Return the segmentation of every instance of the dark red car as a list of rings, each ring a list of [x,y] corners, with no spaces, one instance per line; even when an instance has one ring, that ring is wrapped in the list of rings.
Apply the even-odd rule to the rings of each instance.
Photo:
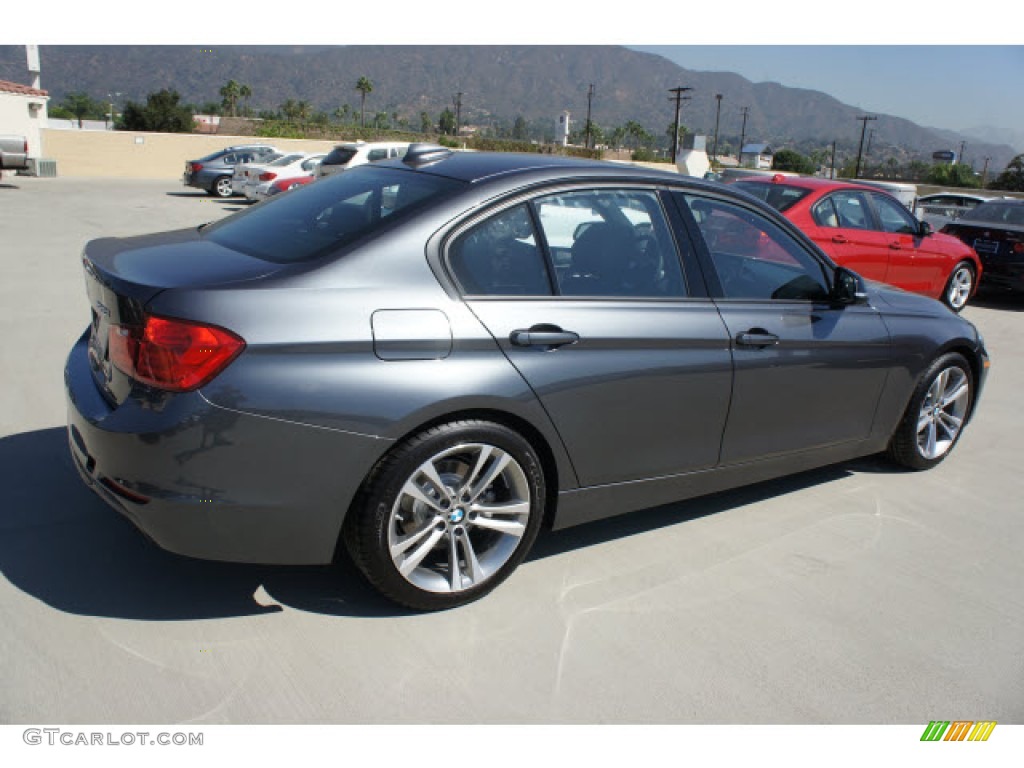
[[[731,185],[758,198],[780,211],[803,231],[838,264],[848,267],[865,278],[878,281],[941,300],[958,313],[975,293],[982,270],[981,262],[973,250],[955,237],[934,232],[929,224],[919,221],[895,198],[879,189],[858,184],[811,178],[777,175],[770,177],[741,179]]]

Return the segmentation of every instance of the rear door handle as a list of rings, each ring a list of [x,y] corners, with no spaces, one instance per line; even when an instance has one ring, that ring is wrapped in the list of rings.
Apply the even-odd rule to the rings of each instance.
[[[898,242],[891,242],[888,247],[891,249],[896,250],[900,250],[902,249],[902,245]]]
[[[849,242],[846,237],[840,235],[836,235],[831,238],[832,242],[838,244],[845,244]]]
[[[777,344],[779,341],[779,337],[761,329],[752,329],[746,332],[739,333],[736,338],[736,344],[744,346],[764,347]]]
[[[510,335],[510,341],[513,345],[525,347],[532,346],[541,346],[549,348],[553,348],[574,343],[579,340],[579,335],[574,332],[564,330],[556,326],[543,324],[533,326],[529,329],[513,330]]]

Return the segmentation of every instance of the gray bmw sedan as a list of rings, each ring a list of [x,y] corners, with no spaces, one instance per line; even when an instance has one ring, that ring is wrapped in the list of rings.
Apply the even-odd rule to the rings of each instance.
[[[523,560],[542,526],[560,528],[879,452],[912,469],[931,468],[949,455],[976,406],[990,363],[978,330],[936,301],[870,282],[836,265],[774,210],[729,187],[641,168],[543,155],[461,153],[415,144],[404,159],[352,169],[197,229],[89,242],[82,257],[92,322],[72,349],[66,367],[70,449],[85,483],[162,547],[191,557],[278,564],[328,563],[346,549],[370,582],[391,599],[421,611],[454,607],[489,593]]]

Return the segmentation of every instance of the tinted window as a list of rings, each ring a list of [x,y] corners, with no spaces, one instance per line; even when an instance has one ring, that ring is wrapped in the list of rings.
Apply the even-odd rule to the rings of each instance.
[[[550,253],[560,294],[578,296],[656,298],[685,296],[686,292],[678,254],[657,195],[653,192],[634,190],[588,190],[547,196],[536,200],[533,204]]]
[[[292,154],[290,155],[285,155],[276,159],[268,165],[271,167],[280,167],[289,165],[303,158],[303,154]]]
[[[894,200],[878,193],[870,193],[875,204],[883,232],[891,233],[914,234],[918,232],[917,220],[900,204]]]
[[[726,202],[686,195],[685,199],[706,243],[725,298],[730,299],[825,300],[829,295],[828,284],[821,264],[793,238],[773,222],[757,213]]]
[[[754,182],[741,182],[730,185],[756,197],[779,211],[784,211],[809,194],[810,190],[784,184],[770,184]]]
[[[833,193],[815,205],[812,211],[812,216],[818,225],[824,227],[835,227],[853,229],[872,229],[872,222],[866,200],[861,192],[850,190],[842,190]]]
[[[450,265],[464,292],[471,295],[551,296],[551,287],[545,263],[527,207],[523,204],[503,211],[472,227],[455,240],[449,252]]]
[[[463,186],[461,182],[429,175],[388,169],[360,167],[297,190],[292,194],[278,196],[269,203],[229,217],[207,227],[204,236],[217,243],[252,256],[275,262],[305,261],[333,252],[378,229],[386,223],[403,218],[410,213],[447,196]]]
[[[965,214],[960,221],[988,222],[1000,224],[1008,224],[1016,226],[1024,226],[1024,204],[1016,204],[1000,202],[990,202],[982,204]]]
[[[386,159],[388,155],[388,149],[373,149],[368,154],[368,161],[373,162],[381,160]]]
[[[324,158],[323,165],[345,165],[356,155],[357,149],[342,147],[336,147]]]

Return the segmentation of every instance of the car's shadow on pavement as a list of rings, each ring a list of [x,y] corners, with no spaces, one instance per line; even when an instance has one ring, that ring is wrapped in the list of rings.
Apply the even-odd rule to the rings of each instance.
[[[140,620],[175,621],[281,613],[282,607],[337,616],[392,617],[410,614],[379,596],[346,558],[334,566],[291,567],[220,563],[190,559],[161,550],[84,486],[72,464],[63,427],[0,437],[0,575],[21,591],[61,611],[75,614]],[[855,471],[890,471],[888,463],[865,459],[697,499],[642,511],[562,531],[543,531],[528,559],[535,560],[555,556],[583,547],[668,526],[839,479]]]
[[[1024,310],[1024,296],[1018,293],[992,291],[983,289],[970,301],[970,305],[989,309],[1015,311],[1019,312]]]

